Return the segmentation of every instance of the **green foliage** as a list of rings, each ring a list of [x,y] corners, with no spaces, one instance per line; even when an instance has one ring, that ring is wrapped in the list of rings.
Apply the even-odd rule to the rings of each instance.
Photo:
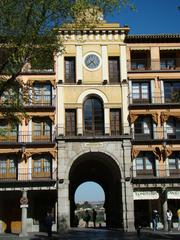
[[[0,98],[7,89],[11,87],[14,82],[17,82],[19,76],[26,64],[30,63],[35,70],[40,68],[45,69],[53,68],[53,55],[58,51],[63,51],[63,43],[59,36],[59,28],[64,23],[75,23],[75,28],[94,27],[99,21],[98,15],[101,11],[105,13],[107,12],[112,13],[115,8],[118,9],[125,6],[132,7],[131,0],[0,0],[0,17],[1,15],[0,24]],[[12,117],[14,114],[14,119],[16,119],[15,112],[18,111],[23,112],[23,105],[18,101],[19,95],[16,95],[17,99],[11,102],[12,111],[5,111],[5,107],[3,114],[7,113],[8,117]],[[87,10],[90,15],[94,17],[93,23],[87,16]],[[23,87],[27,90],[25,86],[22,83],[20,92],[24,92]],[[70,24],[71,28],[74,25]]]

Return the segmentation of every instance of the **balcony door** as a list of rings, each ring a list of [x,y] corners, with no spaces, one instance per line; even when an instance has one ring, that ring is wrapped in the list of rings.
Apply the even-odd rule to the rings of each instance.
[[[145,152],[140,154],[136,157],[135,162],[136,169],[135,169],[137,177],[138,176],[147,176],[149,175],[154,176],[155,172],[155,163],[154,154],[149,152]]]
[[[34,86],[34,91],[33,104],[35,105],[48,106],[52,104],[52,87],[50,83],[35,83]]]
[[[33,156],[32,167],[33,165],[32,173],[32,177],[35,178],[50,178],[51,176],[51,168],[52,170],[51,163],[51,157],[48,155],[35,155]]]
[[[176,119],[176,118],[171,117],[167,120],[166,124],[166,128],[167,138],[170,139],[180,139],[180,119]]]
[[[97,97],[93,97],[95,96],[91,97],[90,97],[85,100],[83,109],[84,111],[84,135],[90,135],[88,136],[99,135],[103,135],[104,133],[104,110],[102,101]]]
[[[33,118],[33,123],[32,121],[33,125],[32,138],[33,141],[51,141],[51,134],[52,136],[51,130],[52,130],[51,128],[52,124],[50,119],[46,118]]]

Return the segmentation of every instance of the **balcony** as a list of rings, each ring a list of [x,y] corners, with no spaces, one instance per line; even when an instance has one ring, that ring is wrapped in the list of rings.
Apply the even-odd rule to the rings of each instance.
[[[163,139],[170,140],[180,140],[180,129],[179,129],[175,127],[170,129],[171,128],[165,127],[163,129],[155,130],[157,129],[151,130],[149,128],[139,129],[132,130],[133,139],[134,141],[138,141],[151,140],[149,141],[156,140],[165,140]]]
[[[0,182],[10,182],[35,181],[50,181],[54,180],[54,182],[57,178],[57,169],[52,169],[51,167],[37,168],[33,167],[35,168],[28,168],[30,169],[24,168],[19,168],[18,170],[15,168],[10,170],[0,168]]]
[[[116,128],[115,126],[111,125],[111,129],[109,125],[104,127],[102,130],[102,124],[101,122],[100,131],[98,127],[94,133],[91,129],[91,131],[84,131],[83,127],[82,126],[77,128],[78,127],[76,127],[70,131],[68,129],[68,131],[62,126],[58,125],[56,131],[56,136],[58,137],[60,136],[64,138],[77,138],[75,139],[82,138],[99,138],[97,137],[104,138],[115,138],[126,135],[131,135],[131,130],[129,125],[120,126]]]
[[[51,96],[51,94],[47,95],[36,95],[31,99],[30,100],[28,104],[26,104],[26,106],[35,107],[46,107],[55,106],[56,96]]]
[[[180,71],[180,59],[178,58],[172,58],[174,59],[166,58],[161,58],[160,60],[146,59],[133,59],[128,61],[127,63],[127,67],[128,71],[136,72],[153,71]]]
[[[179,105],[180,103],[179,97],[176,97],[172,95],[158,96],[147,96],[147,94],[143,96],[140,97],[138,94],[131,94],[133,93],[129,94],[128,99],[129,105],[133,106],[137,106],[150,105],[167,104],[174,104]]]
[[[42,131],[37,131],[38,130],[34,131],[8,131],[4,133],[6,134],[0,135],[0,144],[20,143],[50,143],[55,141],[55,130],[53,133],[49,130],[47,130],[43,133]]]
[[[165,169],[159,169],[143,170],[139,170],[133,169],[132,172],[132,179],[145,179],[149,180],[156,179],[164,179],[179,178],[180,170],[180,169],[170,169],[169,167]]]

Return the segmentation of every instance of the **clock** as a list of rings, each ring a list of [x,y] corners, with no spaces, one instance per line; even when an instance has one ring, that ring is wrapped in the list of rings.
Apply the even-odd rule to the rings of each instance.
[[[99,68],[100,64],[100,58],[97,54],[93,53],[89,53],[91,54],[86,55],[84,59],[84,63],[86,67],[87,68],[89,68],[87,69],[94,71],[92,70],[97,70]]]

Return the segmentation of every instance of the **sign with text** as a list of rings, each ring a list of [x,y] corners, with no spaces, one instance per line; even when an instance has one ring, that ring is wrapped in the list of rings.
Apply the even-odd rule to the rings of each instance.
[[[176,191],[172,190],[173,191],[167,191],[167,198],[170,199],[180,199],[180,191]]]
[[[135,191],[134,193],[133,191],[133,196],[134,200],[154,200],[159,198],[159,193],[156,191]]]

